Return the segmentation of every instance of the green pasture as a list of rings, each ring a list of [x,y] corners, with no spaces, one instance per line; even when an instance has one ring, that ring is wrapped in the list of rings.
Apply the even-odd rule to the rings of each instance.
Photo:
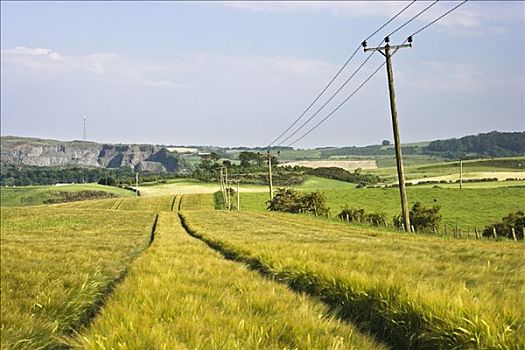
[[[132,215],[123,212],[67,209],[54,206],[40,206],[20,208],[1,208],[1,289],[2,293],[1,312],[1,349],[53,349],[66,348],[65,339],[87,323],[101,305],[106,294],[110,292],[117,280],[122,277],[130,264],[148,245],[154,217],[152,213],[145,212]]]
[[[121,188],[96,184],[70,184],[72,185],[50,186],[34,186],[12,187],[0,187],[1,206],[6,207],[36,205],[42,204],[45,200],[59,197],[61,192],[75,192],[89,190],[102,191],[112,193],[119,196],[134,196],[133,192]]]
[[[436,204],[441,206],[442,224],[452,226],[456,225],[466,231],[467,227],[482,229],[485,225],[489,225],[511,212],[519,210],[525,210],[525,187],[510,187],[466,188],[461,190],[457,188],[439,188],[414,186],[406,188],[410,206],[415,202],[419,201],[428,206]],[[346,188],[341,188],[327,189],[320,191],[326,194],[327,204],[333,216],[337,215],[345,205],[356,208],[363,208],[368,212],[379,211],[385,213],[390,224],[394,215],[400,215],[400,210],[399,188],[371,188],[359,189],[350,187]],[[265,210],[270,196],[265,193],[241,193],[241,210]]]
[[[369,228],[362,228],[295,215],[260,212],[189,212],[184,212],[184,223],[193,235],[202,239],[231,258],[250,265],[297,290],[316,296],[334,308],[341,317],[349,319],[370,330],[397,349],[517,349],[525,347],[525,268],[523,264],[525,253],[522,242],[502,241],[451,240],[411,234],[382,232]]]

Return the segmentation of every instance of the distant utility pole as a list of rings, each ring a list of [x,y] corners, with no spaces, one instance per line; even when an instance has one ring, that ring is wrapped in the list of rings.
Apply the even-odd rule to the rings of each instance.
[[[82,140],[85,141],[86,141],[86,117],[84,114],[83,119],[83,136]]]
[[[270,150],[267,151],[268,163],[268,170],[269,188],[270,200],[273,200],[273,185],[272,166],[272,156],[270,152]],[[279,152],[278,150],[277,155],[280,155],[280,151]]]
[[[362,44],[364,51],[378,51],[386,58],[387,72],[389,88],[390,105],[394,137],[396,160],[400,193],[402,210],[403,222],[405,231],[410,232],[410,228],[411,228],[409,215],[408,202],[406,191],[405,179],[403,165],[399,132],[398,119],[395,99],[394,80],[391,59],[391,49],[397,50],[401,48],[412,47],[412,37],[408,37],[408,44],[389,46],[389,36],[384,39],[386,44],[384,47],[370,48],[366,48],[367,44],[365,40]]]
[[[226,190],[224,180],[224,169],[221,165],[220,172],[220,186],[223,198],[224,205],[226,206]]]
[[[463,171],[462,158],[460,158],[459,163],[460,168],[459,181],[459,188],[462,189],[463,175],[462,176]]]
[[[228,210],[231,210],[231,196],[229,187],[228,174],[228,169],[229,168],[225,167],[225,178],[226,196],[226,206]]]
[[[270,201],[273,200],[273,185],[272,170],[272,166],[271,155],[270,151],[267,152],[268,160],[268,171],[269,185],[269,189]]]
[[[136,174],[135,178],[136,186],[136,196],[138,196],[139,192],[138,186],[139,182],[139,174],[138,172],[134,173]]]
[[[237,184],[237,211],[240,211],[240,182],[238,179]]]

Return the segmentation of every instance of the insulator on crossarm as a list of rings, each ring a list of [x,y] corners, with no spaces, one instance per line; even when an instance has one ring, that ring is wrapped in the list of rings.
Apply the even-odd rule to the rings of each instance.
[[[363,48],[366,48],[367,46],[367,41],[366,40],[361,43],[361,44]]]
[[[389,40],[389,36],[388,36],[384,38],[385,43],[389,43],[390,39]]]

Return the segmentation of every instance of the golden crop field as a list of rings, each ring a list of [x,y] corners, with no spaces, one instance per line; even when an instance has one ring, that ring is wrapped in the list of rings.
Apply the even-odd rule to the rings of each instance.
[[[340,315],[367,327],[396,348],[432,349],[437,348],[481,348],[516,349],[525,347],[525,268],[523,264],[525,253],[522,242],[503,241],[496,244],[490,241],[449,240],[423,236],[383,232],[289,214],[217,212],[184,212],[184,221],[191,232],[227,256],[255,267],[278,280],[287,282],[291,287],[318,297],[334,307]]]
[[[29,208],[2,208],[1,251],[1,347],[7,349],[47,349],[64,347],[64,339],[89,321],[93,315],[102,304],[105,295],[111,291],[116,281],[123,277],[129,265],[149,244],[154,215],[147,212],[128,215],[124,212],[67,209],[54,206],[41,206]]]

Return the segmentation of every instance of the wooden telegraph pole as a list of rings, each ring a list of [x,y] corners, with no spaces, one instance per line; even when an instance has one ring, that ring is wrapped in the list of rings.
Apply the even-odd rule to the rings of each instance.
[[[134,173],[136,174],[135,178],[136,188],[136,196],[140,195],[139,194],[139,176],[138,172]]]
[[[268,167],[269,187],[270,201],[273,200],[273,185],[272,172],[272,168],[271,155],[270,151],[267,152],[268,160]]]
[[[231,202],[228,176],[228,169],[229,168],[225,167],[225,179],[226,197],[226,206],[227,210],[231,210]]]
[[[237,184],[237,211],[240,211],[240,182],[238,179]]]
[[[366,48],[367,44],[365,40],[362,44],[364,51],[379,51],[386,59],[388,81],[389,89],[390,105],[395,146],[396,160],[401,202],[403,220],[405,231],[410,232],[411,227],[410,222],[405,180],[403,164],[399,131],[398,120],[395,98],[394,81],[392,65],[391,61],[392,49],[396,51],[401,48],[412,47],[412,37],[408,37],[408,44],[389,46],[389,36],[384,39],[386,45],[382,47],[372,48]]]
[[[462,189],[463,179],[463,171],[462,158],[460,158],[459,164],[460,168],[459,181],[459,188]]]

